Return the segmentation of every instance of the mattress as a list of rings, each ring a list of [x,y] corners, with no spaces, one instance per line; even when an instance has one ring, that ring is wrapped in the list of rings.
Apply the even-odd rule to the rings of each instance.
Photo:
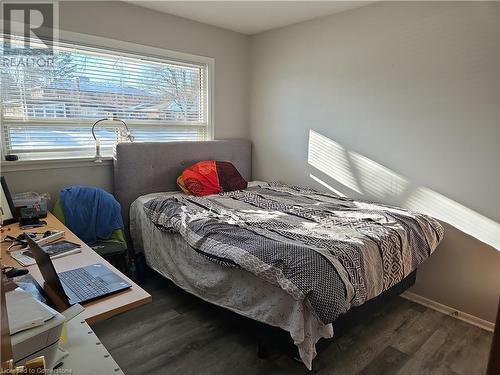
[[[442,226],[434,219],[420,213],[377,203],[346,198],[306,188],[275,183],[250,184],[248,189],[200,197],[190,196],[180,193],[158,193],[140,197],[131,206],[131,233],[136,251],[143,251],[148,265],[162,274],[187,291],[203,299],[258,321],[281,328],[289,332],[305,365],[310,369],[316,353],[315,344],[319,339],[333,337],[332,323],[352,308],[361,305],[393,287],[414,271],[433,252],[443,236]]]
[[[130,231],[135,251],[144,253],[147,265],[186,291],[204,300],[260,322],[283,329],[289,333],[298,349],[302,361],[310,370],[316,353],[315,344],[321,338],[333,338],[332,324],[324,324],[312,312],[307,304],[297,300],[281,289],[263,280],[244,270],[220,265],[209,260],[192,249],[178,233],[168,233],[157,228],[147,216],[144,210],[144,204],[154,198],[181,195],[178,191],[144,195],[134,201],[130,210]]]

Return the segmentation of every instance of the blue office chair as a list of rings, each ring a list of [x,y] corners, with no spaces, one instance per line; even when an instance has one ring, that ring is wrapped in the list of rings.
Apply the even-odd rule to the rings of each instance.
[[[83,186],[72,186],[61,190],[60,197],[56,202],[53,209],[53,214],[74,233],[100,255],[123,272],[127,272],[127,245],[123,228],[120,205],[113,196],[102,189]]]

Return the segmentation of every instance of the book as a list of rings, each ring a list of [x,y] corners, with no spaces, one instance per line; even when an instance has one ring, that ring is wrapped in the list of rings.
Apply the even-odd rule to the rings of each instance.
[[[77,253],[81,252],[80,245],[66,240],[56,242],[41,247],[47,253],[48,253],[52,260],[60,257]],[[23,250],[13,251],[9,254],[23,266],[29,266],[35,264],[36,262],[30,250],[21,249]]]

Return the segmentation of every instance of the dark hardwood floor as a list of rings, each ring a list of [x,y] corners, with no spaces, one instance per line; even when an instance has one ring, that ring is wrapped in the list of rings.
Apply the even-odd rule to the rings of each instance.
[[[127,375],[149,374],[299,374],[308,373],[305,367],[278,351],[266,359],[258,359],[257,354],[257,341],[253,333],[254,325],[246,319],[202,301],[181,290],[164,278],[152,273],[143,287],[153,295],[153,302],[147,305],[94,325],[93,329]],[[367,321],[355,327],[327,346],[317,357],[314,372],[321,374],[361,374],[365,375],[390,374],[459,374],[468,375],[485,374],[492,334],[463,322],[398,297]]]

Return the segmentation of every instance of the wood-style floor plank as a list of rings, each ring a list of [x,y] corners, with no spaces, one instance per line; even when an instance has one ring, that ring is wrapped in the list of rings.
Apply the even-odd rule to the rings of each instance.
[[[408,355],[392,347],[393,346],[388,346],[374,358],[372,360],[359,374],[362,375],[393,375],[405,364],[409,357]]]
[[[267,359],[258,359],[257,354],[257,343],[248,320],[226,310],[209,304],[183,291],[162,277],[152,274],[143,286],[153,297],[153,302],[149,304],[94,325],[93,329],[127,375],[202,374],[255,374],[292,375],[309,373],[303,365],[285,355],[277,354]],[[485,374],[492,334],[483,330],[401,298],[395,298],[369,319],[354,327],[321,351],[315,362],[317,374],[349,375],[406,374],[437,374],[466,375]]]

